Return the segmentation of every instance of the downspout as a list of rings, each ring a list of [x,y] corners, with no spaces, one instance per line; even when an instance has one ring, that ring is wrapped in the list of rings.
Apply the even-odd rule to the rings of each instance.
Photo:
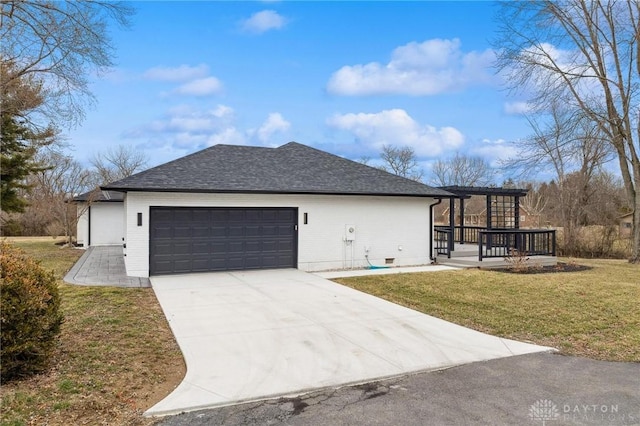
[[[91,205],[89,205],[87,211],[88,220],[87,221],[88,225],[87,230],[87,240],[86,244],[87,248],[90,246],[91,242]]]
[[[433,248],[434,228],[433,221],[434,207],[442,203],[442,198],[438,198],[436,203],[430,204],[429,238],[429,246],[430,260],[434,263],[435,259]]]

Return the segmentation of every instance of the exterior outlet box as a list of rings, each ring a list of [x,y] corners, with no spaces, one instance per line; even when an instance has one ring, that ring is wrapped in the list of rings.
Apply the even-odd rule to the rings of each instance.
[[[356,229],[355,225],[345,225],[345,241],[354,241],[355,239]]]

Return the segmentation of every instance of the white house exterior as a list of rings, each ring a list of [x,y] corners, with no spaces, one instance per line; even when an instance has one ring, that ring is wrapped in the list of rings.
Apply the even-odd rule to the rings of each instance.
[[[124,207],[123,198],[121,193],[115,194],[101,194],[94,199],[88,194],[84,194],[76,198],[78,217],[76,239],[78,245],[83,247],[111,245],[121,245],[123,241],[125,229],[124,222]]]
[[[124,193],[124,250],[127,275],[142,277],[154,275],[226,270],[294,267],[306,271],[359,268],[370,266],[401,266],[429,264],[433,257],[432,206],[440,199],[451,197],[450,193],[292,142],[277,148],[218,145],[105,186],[104,190]]]
[[[126,247],[125,265],[129,276],[149,277],[149,210],[153,206],[206,207],[291,207],[297,209],[297,268],[306,271],[315,271],[339,269],[362,268],[372,265],[379,266],[383,265],[402,266],[428,264],[431,256],[430,205],[436,201],[430,198],[398,197],[391,200],[387,197],[364,196],[272,194],[189,194],[128,192],[125,201],[127,224],[125,233]],[[355,231],[352,241],[345,241],[350,227]],[[142,226],[137,226],[137,214],[142,212]],[[303,224],[306,212],[307,224]]]

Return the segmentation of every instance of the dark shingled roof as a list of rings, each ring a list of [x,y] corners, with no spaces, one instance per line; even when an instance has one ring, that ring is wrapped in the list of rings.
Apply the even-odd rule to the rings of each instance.
[[[75,196],[72,201],[80,201],[84,202],[88,201],[93,202],[124,202],[124,195],[122,192],[103,190],[94,190]]]
[[[294,142],[275,148],[217,145],[147,170],[104,186],[104,190],[131,191],[241,193],[278,193],[421,196],[447,198],[454,195],[441,189],[435,188],[401,177]]]

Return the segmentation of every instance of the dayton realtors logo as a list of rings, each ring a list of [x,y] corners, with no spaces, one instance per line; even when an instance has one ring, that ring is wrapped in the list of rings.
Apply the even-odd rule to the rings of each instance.
[[[537,421],[541,421],[543,426],[545,426],[547,421],[552,421],[556,420],[560,417],[560,413],[557,406],[550,400],[537,400],[529,409],[529,416],[532,420]]]
[[[529,407],[529,416],[533,422],[542,422],[543,426],[547,425],[551,421],[561,420],[565,422],[601,425],[607,424],[612,425],[633,424],[637,424],[640,414],[628,412],[622,412],[618,404],[563,404],[559,406],[555,404],[552,400],[543,399],[537,401]]]

